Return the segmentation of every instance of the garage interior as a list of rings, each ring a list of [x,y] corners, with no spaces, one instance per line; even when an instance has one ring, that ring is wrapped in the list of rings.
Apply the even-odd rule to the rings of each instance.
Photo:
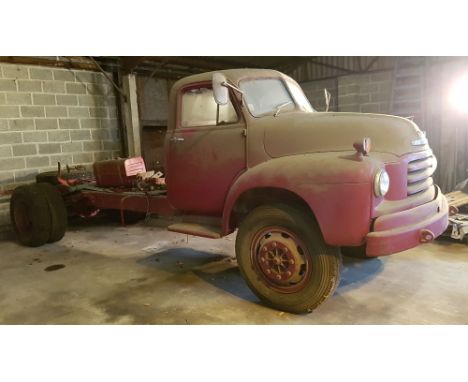
[[[17,242],[11,228],[9,207],[12,189],[35,181],[37,174],[57,170],[57,164],[90,168],[96,160],[142,156],[147,170],[165,171],[164,143],[168,124],[169,92],[175,81],[194,74],[236,68],[265,68],[283,72],[298,82],[315,110],[321,112],[327,110],[325,90],[331,95],[327,111],[388,114],[409,117],[424,131],[439,164],[432,178],[445,194],[451,192],[468,177],[468,59],[463,57],[96,57],[10,57],[0,57],[0,296],[0,323],[9,324],[297,324],[467,324],[468,250],[466,241],[443,238],[394,255],[362,260],[344,256],[341,281],[334,295],[310,314],[296,315],[268,308],[252,293],[240,275],[234,251],[235,233],[218,240],[208,239],[166,231],[171,220],[149,216],[136,224],[123,226],[105,216],[72,221],[63,240],[36,248],[23,247]],[[454,89],[460,82],[463,89],[455,93],[462,99],[453,99]]]

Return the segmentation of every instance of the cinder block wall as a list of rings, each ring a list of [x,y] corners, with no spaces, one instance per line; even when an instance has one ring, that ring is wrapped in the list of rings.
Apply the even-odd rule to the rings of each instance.
[[[376,113],[389,113],[389,108],[391,99],[392,73],[391,71],[351,75],[339,77],[335,79],[306,82],[301,84],[309,100],[314,108],[319,111],[323,111],[325,107],[323,88],[327,88],[331,92],[332,96],[330,111],[351,112]]]
[[[97,160],[106,159],[118,156],[121,147],[117,121],[116,100],[112,86],[102,73],[22,65],[0,64],[0,191],[11,188],[18,184],[32,181],[37,173],[56,169],[58,160],[64,165],[90,164]]]
[[[368,113],[389,113],[389,109],[391,97],[392,75],[392,71],[385,71],[376,73],[353,75],[346,76],[338,78],[338,107],[339,111],[359,112]]]
[[[324,89],[326,89],[330,92],[331,96],[329,111],[338,111],[338,79],[325,79],[327,80],[322,80],[306,82],[301,84],[302,89],[308,98],[311,104],[315,110],[320,112],[326,110],[326,106],[325,99]]]

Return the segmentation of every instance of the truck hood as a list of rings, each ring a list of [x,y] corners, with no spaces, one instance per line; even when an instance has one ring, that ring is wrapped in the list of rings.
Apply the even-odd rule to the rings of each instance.
[[[264,126],[264,142],[265,150],[269,156],[274,157],[318,152],[341,151],[348,151],[353,150],[353,143],[367,137],[371,138],[371,152],[389,153],[399,156],[416,151],[420,151],[428,148],[427,144],[423,145],[413,146],[412,141],[425,137],[415,123],[405,118],[379,114],[349,113],[322,113],[316,112],[312,113],[292,112],[278,115],[277,117],[264,117],[255,122]]]

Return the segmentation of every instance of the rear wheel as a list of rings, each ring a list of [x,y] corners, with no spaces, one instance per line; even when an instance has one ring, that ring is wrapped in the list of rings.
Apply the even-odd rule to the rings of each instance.
[[[46,197],[48,204],[51,221],[51,227],[48,242],[55,242],[61,240],[64,236],[66,231],[68,218],[66,209],[65,204],[59,190],[55,187],[48,183],[40,183],[36,185]]]
[[[12,225],[19,240],[23,245],[34,247],[40,246],[44,244],[49,240],[51,229],[51,220],[47,198],[41,190],[35,185],[21,186],[15,189],[10,200],[10,216]]]
[[[325,244],[318,226],[312,217],[286,205],[258,206],[247,216],[240,226],[236,241],[236,254],[241,273],[252,290],[263,302],[272,307],[285,311],[296,313],[310,312],[332,295],[339,283],[341,266],[341,258],[338,250]]]

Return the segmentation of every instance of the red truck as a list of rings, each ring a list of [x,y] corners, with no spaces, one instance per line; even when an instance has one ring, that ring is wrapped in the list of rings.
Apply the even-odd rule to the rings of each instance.
[[[141,158],[121,159],[94,163],[94,176],[83,178],[63,175],[59,167],[58,173],[39,174],[38,183],[16,188],[11,199],[11,219],[19,240],[25,245],[36,246],[62,239],[65,232],[67,216],[73,213],[88,217],[102,210],[120,211],[123,220],[133,213],[150,213],[162,216],[179,216],[178,222],[167,227],[171,231],[211,238],[219,238],[238,230],[235,249],[240,271],[252,291],[268,305],[281,310],[298,313],[311,311],[333,294],[340,281],[341,252],[352,252],[368,257],[387,255],[408,249],[432,240],[446,229],[448,222],[447,200],[431,179],[437,163],[425,137],[416,124],[405,118],[375,114],[316,112],[310,105],[299,85],[290,77],[273,70],[236,69],[195,75],[177,81],[171,90],[168,129],[165,145],[165,183],[151,172],[147,172]]]

